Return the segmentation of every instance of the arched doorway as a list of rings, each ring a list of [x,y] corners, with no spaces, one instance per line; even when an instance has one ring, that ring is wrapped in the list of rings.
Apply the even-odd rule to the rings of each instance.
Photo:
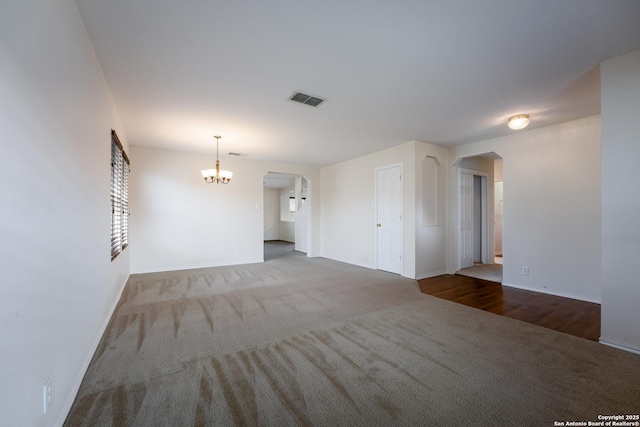
[[[305,176],[295,174],[269,171],[263,178],[264,203],[264,242],[274,248],[277,242],[279,247],[284,247],[304,253],[308,253],[309,237],[309,210],[306,202],[309,196],[308,187],[308,181]],[[265,252],[265,260],[267,257],[267,252]]]
[[[503,217],[502,204],[504,199],[502,173],[502,157],[492,152],[479,155],[461,158],[454,164],[457,199],[456,219],[454,231],[454,269],[456,273],[498,282],[502,282],[502,265],[503,260],[502,235],[502,221]],[[500,198],[497,204],[496,196]]]

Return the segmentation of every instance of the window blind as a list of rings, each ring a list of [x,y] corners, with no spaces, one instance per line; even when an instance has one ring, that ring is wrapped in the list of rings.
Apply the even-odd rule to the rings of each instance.
[[[111,222],[111,260],[115,259],[128,245],[128,219],[129,213],[128,198],[129,176],[129,160],[117,136],[116,132],[112,129],[111,148]]]

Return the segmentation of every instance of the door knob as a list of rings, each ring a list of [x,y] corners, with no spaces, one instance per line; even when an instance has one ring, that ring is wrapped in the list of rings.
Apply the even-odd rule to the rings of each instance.
[[[378,222],[377,227],[381,227],[381,224],[379,223]]]

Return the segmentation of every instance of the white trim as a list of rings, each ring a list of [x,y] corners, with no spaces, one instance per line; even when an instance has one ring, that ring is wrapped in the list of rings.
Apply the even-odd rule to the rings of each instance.
[[[435,277],[447,274],[445,271],[439,271],[441,272],[429,273],[422,275],[416,277],[415,280],[421,280],[423,279]]]
[[[537,288],[511,284],[504,282],[501,284],[504,286],[530,291],[546,294],[562,297],[588,302],[592,303],[601,304],[601,300],[596,298],[592,298],[579,295],[560,292]]]
[[[616,344],[600,339],[599,342],[601,344],[618,349],[632,353],[640,355],[640,350]]]
[[[112,306],[93,344],[89,353],[86,358],[79,375],[74,384],[61,413],[61,418],[59,418],[55,424],[55,426],[62,427],[68,416],[72,406],[77,396],[78,391],[85,376],[91,361],[103,337],[121,298],[129,278],[131,274],[129,274],[122,283]]]

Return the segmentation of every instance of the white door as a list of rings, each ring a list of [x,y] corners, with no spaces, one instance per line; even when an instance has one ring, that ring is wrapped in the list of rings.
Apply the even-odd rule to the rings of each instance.
[[[460,176],[460,269],[473,266],[473,197],[474,179],[473,175],[466,173],[461,173]]]
[[[399,274],[403,274],[403,223],[402,219],[403,207],[403,194],[402,171],[401,165],[378,170],[376,178],[377,188],[377,269]]]

